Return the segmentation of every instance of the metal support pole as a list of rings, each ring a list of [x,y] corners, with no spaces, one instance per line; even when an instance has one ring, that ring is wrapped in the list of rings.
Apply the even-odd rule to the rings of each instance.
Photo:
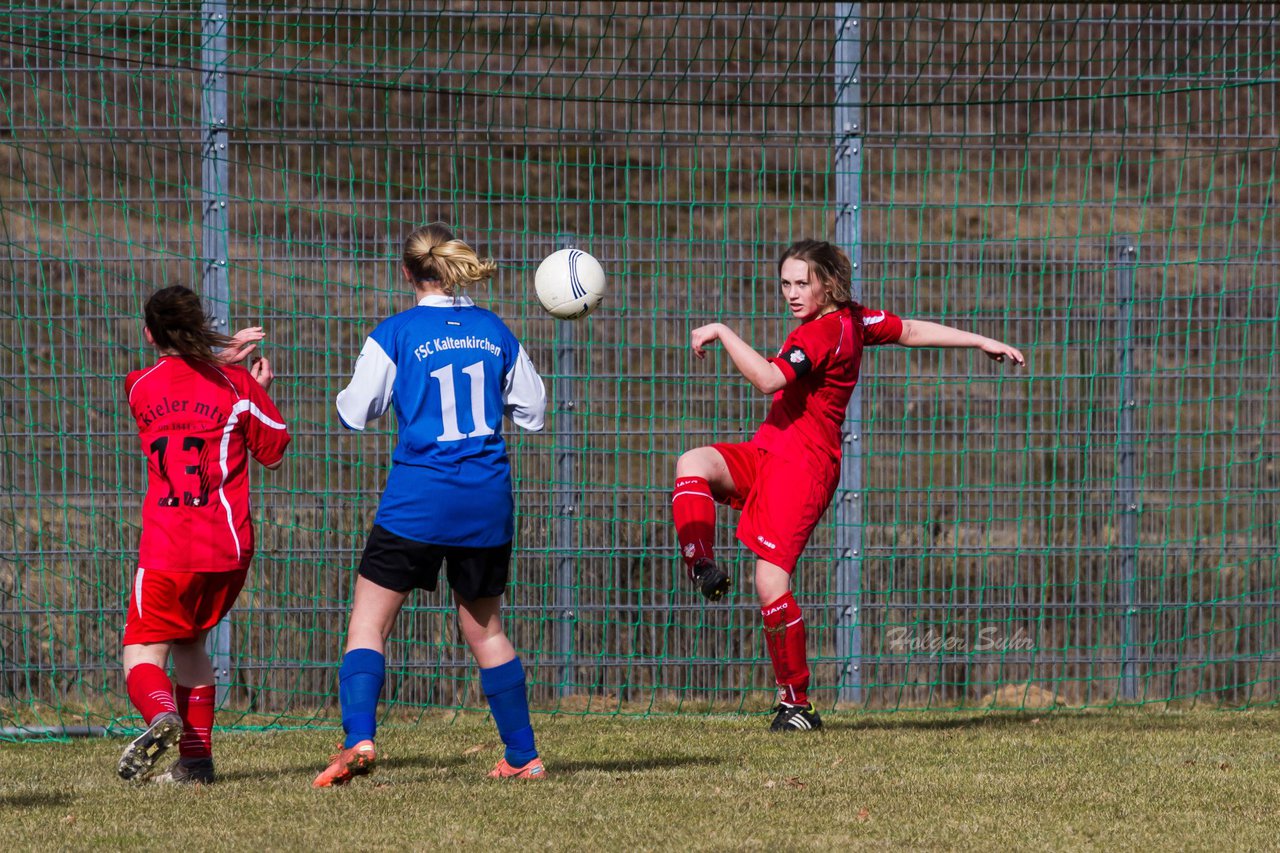
[[[201,66],[202,72],[202,114],[204,133],[201,155],[202,247],[203,268],[200,294],[218,332],[228,333],[230,328],[230,292],[228,280],[228,236],[226,195],[228,184],[228,105],[225,68],[227,61],[227,10],[225,0],[207,0],[201,5],[202,28]],[[216,703],[221,707],[227,696],[231,674],[230,653],[230,626],[228,618],[221,621],[208,635],[205,646],[212,660],[216,678]]]
[[[554,505],[556,517],[553,538],[553,550],[556,555],[555,580],[555,649],[561,660],[558,693],[563,696],[572,693],[576,589],[575,582],[575,536],[579,511],[578,470],[579,443],[573,416],[578,403],[579,385],[579,367],[575,335],[577,323],[573,321],[556,321],[555,326],[555,427],[556,431]],[[572,235],[564,234],[558,238],[558,249],[572,248],[576,243]]]
[[[836,563],[834,598],[836,609],[836,655],[842,662],[837,699],[844,703],[860,704],[863,700],[861,616],[861,577],[863,506],[865,502],[861,387],[856,385],[849,404],[842,435],[841,487],[836,500]],[[837,3],[835,15],[837,38],[835,53],[835,157],[834,162],[836,207],[835,242],[849,252],[853,264],[852,297],[859,302],[862,294],[861,208],[860,185],[862,166],[861,62],[860,3]]]
[[[1117,421],[1117,443],[1119,450],[1117,478],[1117,498],[1120,515],[1120,574],[1122,605],[1121,677],[1120,695],[1123,700],[1135,700],[1138,693],[1137,665],[1134,649],[1136,610],[1136,592],[1139,504],[1136,492],[1134,415],[1136,400],[1132,374],[1132,341],[1134,317],[1133,294],[1137,255],[1137,250],[1132,239],[1124,236],[1117,247],[1116,282],[1117,299],[1121,309],[1121,332],[1117,347],[1117,370],[1119,378],[1119,409]]]

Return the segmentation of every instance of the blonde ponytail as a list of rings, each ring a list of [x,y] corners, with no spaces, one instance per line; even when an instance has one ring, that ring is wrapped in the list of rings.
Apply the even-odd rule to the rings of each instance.
[[[439,222],[415,229],[407,238],[404,245],[403,264],[415,281],[437,281],[446,293],[453,294],[456,290],[492,278],[497,273],[497,263],[491,258],[480,258],[468,244],[454,236],[448,228]]]

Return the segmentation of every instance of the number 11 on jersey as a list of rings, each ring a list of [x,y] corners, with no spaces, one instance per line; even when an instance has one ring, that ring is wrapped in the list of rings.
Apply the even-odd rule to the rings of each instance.
[[[430,376],[439,382],[441,391],[441,418],[443,431],[436,439],[441,442],[459,441],[467,438],[482,437],[494,434],[494,430],[488,426],[485,409],[484,378],[484,362],[477,362],[461,369],[470,379],[471,414],[474,428],[470,433],[462,433],[459,428],[454,378],[453,365],[446,365],[430,373]]]

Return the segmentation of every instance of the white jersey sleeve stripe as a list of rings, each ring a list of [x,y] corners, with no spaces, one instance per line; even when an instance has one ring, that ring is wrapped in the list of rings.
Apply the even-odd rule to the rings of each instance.
[[[371,338],[367,338],[357,359],[351,380],[348,385],[336,398],[336,408],[344,425],[353,430],[363,430],[368,422],[382,416],[390,406],[396,374],[396,365],[377,342]]]
[[[226,514],[229,531],[235,547],[237,559],[242,555],[241,544],[237,532],[232,508],[225,494],[225,486],[229,473],[228,462],[230,437],[242,413],[247,412],[272,429],[284,430],[288,427],[283,423],[276,421],[265,413],[251,400],[242,399],[234,404],[226,422],[219,448],[219,464],[221,476],[218,486],[218,494],[219,500]]]
[[[522,345],[515,363],[504,379],[503,396],[504,412],[517,426],[530,431],[540,431],[544,428],[546,404],[545,386]]]
[[[152,373],[156,371],[166,363],[163,359],[161,361],[149,369],[141,376],[137,380],[129,391],[127,402],[131,403],[133,394],[144,380]]]

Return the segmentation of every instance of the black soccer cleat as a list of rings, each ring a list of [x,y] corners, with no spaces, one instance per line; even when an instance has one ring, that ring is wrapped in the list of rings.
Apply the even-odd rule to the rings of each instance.
[[[155,765],[161,755],[169,749],[178,744],[183,732],[183,721],[177,713],[165,713],[155,718],[149,727],[126,748],[119,761],[118,774],[122,779],[144,778]]]
[[[713,602],[720,600],[729,591],[731,584],[728,573],[718,567],[714,561],[706,557],[696,560],[690,572],[691,578],[706,599]]]
[[[770,726],[770,731],[784,733],[802,731],[818,730],[822,728],[822,722],[818,713],[811,703],[801,706],[779,703],[774,709],[777,713]]]
[[[181,758],[176,761],[165,771],[150,778],[151,782],[161,784],[192,785],[197,784],[212,784],[215,779],[213,758]]]

